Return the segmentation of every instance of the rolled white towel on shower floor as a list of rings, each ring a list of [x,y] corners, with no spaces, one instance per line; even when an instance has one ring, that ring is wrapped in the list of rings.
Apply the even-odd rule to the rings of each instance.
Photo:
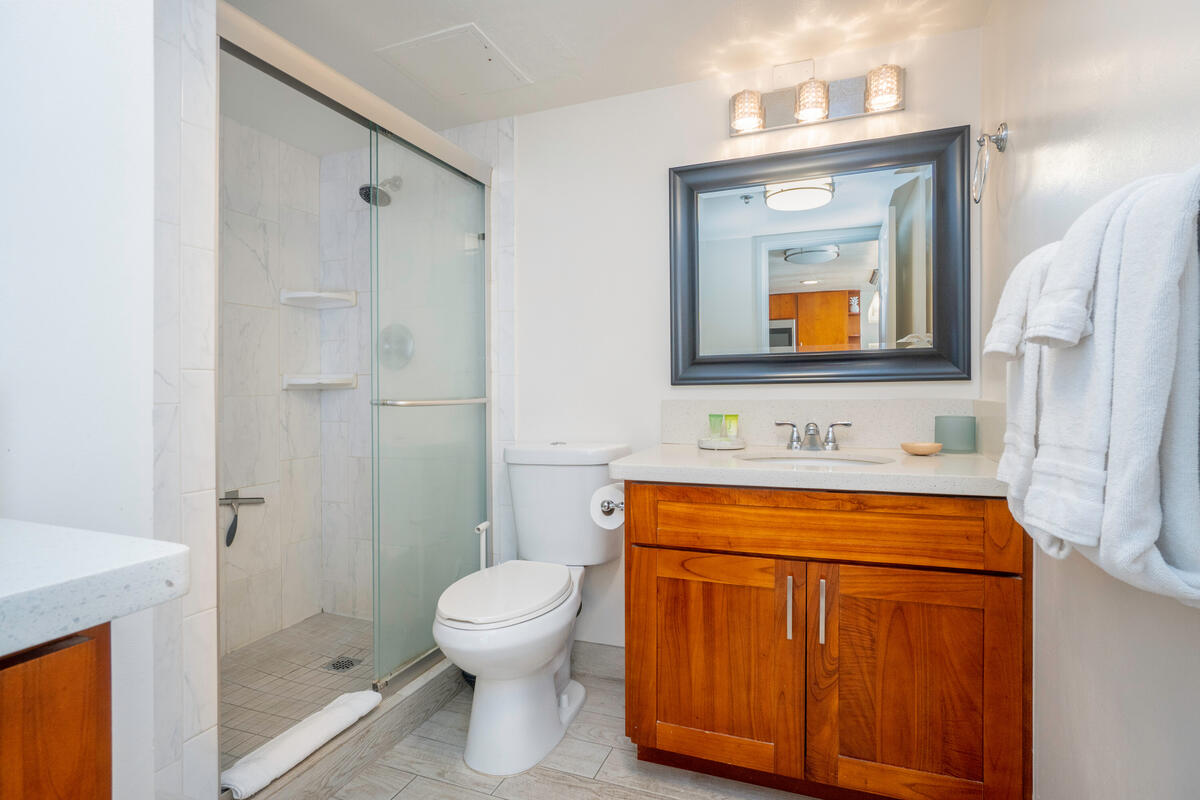
[[[310,715],[242,758],[221,774],[220,786],[231,790],[236,800],[242,800],[258,792],[381,703],[382,695],[377,692],[368,690],[342,694],[322,709]]]

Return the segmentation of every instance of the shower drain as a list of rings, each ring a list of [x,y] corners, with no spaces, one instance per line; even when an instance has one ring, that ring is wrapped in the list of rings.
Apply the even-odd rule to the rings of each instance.
[[[341,656],[334,659],[323,667],[324,670],[335,672],[345,672],[362,663],[362,660],[345,656]]]

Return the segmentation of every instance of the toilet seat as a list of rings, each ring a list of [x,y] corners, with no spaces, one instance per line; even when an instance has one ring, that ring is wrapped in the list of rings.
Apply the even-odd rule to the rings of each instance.
[[[487,630],[511,626],[541,616],[562,604],[572,593],[571,571],[565,565],[534,561],[512,560],[465,576],[446,589],[439,599],[436,614],[438,621],[447,626],[463,629]]]

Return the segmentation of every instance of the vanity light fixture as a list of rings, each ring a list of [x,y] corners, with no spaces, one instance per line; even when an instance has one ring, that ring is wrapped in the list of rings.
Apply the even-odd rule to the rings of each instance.
[[[835,244],[785,250],[784,259],[787,263],[799,264],[816,264],[827,263],[838,258],[840,254],[840,247]],[[809,285],[817,283],[817,280],[805,280],[804,284]]]
[[[868,112],[884,111],[898,107],[902,100],[901,75],[901,68],[893,64],[883,64],[869,71],[867,77],[865,107]]]
[[[731,101],[731,124],[734,130],[741,132],[748,132],[762,129],[765,121],[765,114],[760,91],[745,89],[734,95]]]
[[[801,123],[808,123],[827,119],[829,112],[829,89],[827,81],[814,78],[797,85],[794,112],[794,118]]]
[[[805,211],[822,207],[832,201],[834,193],[833,177],[816,178],[768,184],[764,187],[764,197],[766,205],[773,210],[782,211]]]

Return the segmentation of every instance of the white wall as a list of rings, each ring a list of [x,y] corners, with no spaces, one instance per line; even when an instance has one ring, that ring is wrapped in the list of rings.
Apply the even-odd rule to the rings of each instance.
[[[995,159],[984,202],[985,314],[990,318],[1006,275],[1022,254],[1062,236],[1074,217],[1105,194],[1138,176],[1188,168],[1200,160],[1196,145],[1200,123],[1200,98],[1198,94],[1200,6],[1190,0],[1150,0],[1135,4],[1112,0],[1013,0],[993,4],[984,34],[984,115],[981,121],[991,128],[1006,119],[1012,131],[1007,153]],[[1077,554],[1062,562],[1039,555],[1035,563],[1035,634],[1034,701],[1035,796],[1047,800],[1196,797],[1200,785],[1200,680],[1200,612],[1117,582]],[[1003,371],[998,365],[985,365],[985,395],[1003,397]]]
[[[0,126],[0,150],[9,154],[0,206],[0,262],[4,302],[0,331],[0,515],[145,537],[153,536],[153,372],[154,32],[151,6],[130,0],[94,5],[48,1],[0,4],[0,96],[4,97],[6,125]],[[152,614],[145,611],[113,623],[114,798],[148,798],[153,794],[153,727]]]
[[[627,95],[518,117],[516,160],[521,179],[516,184],[517,302],[517,424],[522,440],[578,439],[623,441],[637,448],[659,441],[660,403],[666,397],[765,398],[916,396],[976,398],[979,381],[957,382],[720,387],[671,387],[669,374],[668,169],[677,166],[975,123],[980,109],[980,32],[974,30],[816,60],[817,73],[835,78],[858,75],[883,62],[899,63],[907,68],[906,111],[732,139],[728,137],[728,98],[747,84],[767,88],[764,75],[742,74]],[[624,639],[620,563],[589,569],[578,635],[585,640],[619,643]]]

